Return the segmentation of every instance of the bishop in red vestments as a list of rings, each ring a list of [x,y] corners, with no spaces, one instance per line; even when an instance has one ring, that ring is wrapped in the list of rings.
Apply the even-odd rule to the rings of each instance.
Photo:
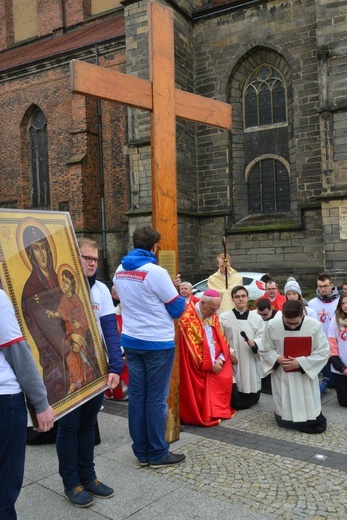
[[[223,334],[217,313],[221,303],[221,299],[218,292],[210,289],[205,292],[198,303],[190,303],[180,319],[179,326],[180,332],[179,336],[180,352],[180,416],[183,423],[205,426],[214,426],[220,423],[221,419],[230,419],[235,412],[230,405],[233,380],[229,346]]]

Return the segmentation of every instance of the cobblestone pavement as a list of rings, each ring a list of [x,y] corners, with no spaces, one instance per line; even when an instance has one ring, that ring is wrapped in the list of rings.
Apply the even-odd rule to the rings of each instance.
[[[346,479],[347,475],[346,410],[340,408],[336,401],[335,392],[331,390],[323,399],[323,412],[328,418],[328,427],[326,433],[319,435],[311,435],[279,428],[274,420],[271,396],[262,396],[259,405],[248,411],[238,412],[236,417],[213,428],[203,428],[185,425],[182,428],[181,440],[188,434],[190,439],[180,450],[186,454],[186,463],[178,466],[156,470],[155,475],[159,478],[174,482],[184,482],[186,487],[204,494],[237,504],[275,519],[347,519],[347,492]],[[127,408],[125,403],[106,402],[104,412],[127,416]],[[144,467],[143,471],[153,471]]]

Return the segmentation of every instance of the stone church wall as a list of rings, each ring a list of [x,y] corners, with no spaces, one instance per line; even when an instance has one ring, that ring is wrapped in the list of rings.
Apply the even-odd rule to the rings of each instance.
[[[347,207],[347,105],[346,98],[347,40],[347,3],[343,0],[272,0],[247,3],[206,0],[167,0],[174,13],[176,87],[231,104],[233,109],[233,127],[231,132],[180,120],[176,124],[178,188],[179,270],[184,278],[195,283],[215,270],[215,258],[222,250],[222,235],[227,237],[227,247],[236,269],[269,272],[282,283],[290,275],[295,275],[302,286],[313,286],[317,274],[327,269],[339,283],[346,275],[347,231],[341,230],[341,208]],[[1,147],[0,156],[1,206],[28,208],[30,204],[29,156],[27,146],[27,125],[36,106],[46,115],[49,146],[51,208],[69,210],[78,233],[91,235],[101,245],[101,200],[97,101],[71,95],[68,61],[72,57],[94,62],[94,49],[90,47],[37,64],[28,65],[0,76],[2,110],[0,114]],[[108,265],[111,272],[131,244],[131,237],[136,225],[151,222],[151,162],[149,113],[102,101],[102,144]],[[279,131],[274,127],[268,131],[269,140],[260,146],[264,156],[279,153],[288,164],[290,192],[290,211],[286,218],[250,217],[248,209],[246,168],[251,160],[251,150],[243,128],[244,108],[242,98],[245,82],[254,69],[264,62],[280,72],[287,86],[288,124]],[[100,65],[149,79],[147,0],[124,0],[125,39],[100,45]],[[38,18],[40,37],[47,37],[53,30],[57,40],[67,27],[95,23],[88,10],[89,2],[67,0],[64,12],[50,9],[53,3],[39,1],[45,5]],[[0,7],[0,51],[13,45],[13,27],[10,0],[5,0]],[[117,10],[105,17],[120,16]]]

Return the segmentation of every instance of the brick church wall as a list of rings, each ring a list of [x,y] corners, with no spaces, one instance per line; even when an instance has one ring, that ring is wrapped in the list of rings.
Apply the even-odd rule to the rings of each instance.
[[[1,202],[14,201],[13,206],[25,209],[30,208],[29,155],[27,133],[28,122],[35,107],[39,107],[44,113],[47,119],[47,133],[48,137],[51,210],[67,209],[70,213],[76,233],[90,236],[102,246],[101,225],[101,201],[99,151],[99,133],[96,101],[79,95],[71,95],[69,62],[59,65],[28,68],[19,74],[15,74],[2,85],[2,109],[0,119],[1,136],[6,136],[0,149],[0,177],[2,184]],[[124,150],[126,130],[125,108],[113,103],[101,102],[101,109],[103,125],[103,158],[104,192],[107,245],[109,249],[110,276],[127,249],[127,219],[124,213],[128,206],[128,194]],[[109,49],[106,57],[101,53],[100,64],[118,70],[124,66],[124,54],[118,50]],[[81,156],[80,162],[75,160],[76,156]],[[102,264],[100,276],[104,276]]]

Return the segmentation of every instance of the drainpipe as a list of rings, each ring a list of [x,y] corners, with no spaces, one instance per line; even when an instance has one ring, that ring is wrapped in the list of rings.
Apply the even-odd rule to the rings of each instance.
[[[105,192],[104,179],[103,156],[103,149],[102,118],[102,113],[101,100],[97,98],[97,110],[98,132],[99,161],[100,187],[100,196],[102,228],[102,256],[104,279],[109,281],[109,273],[107,253],[106,221],[105,214]],[[99,64],[99,60],[98,47],[96,43],[95,48],[95,62],[97,66]]]

